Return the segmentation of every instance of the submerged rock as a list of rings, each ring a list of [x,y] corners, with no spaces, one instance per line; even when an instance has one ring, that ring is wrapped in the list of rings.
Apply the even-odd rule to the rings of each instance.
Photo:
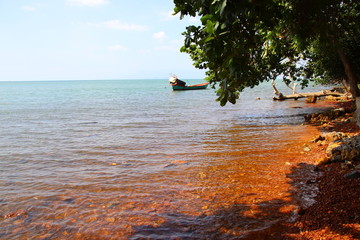
[[[306,103],[316,103],[317,99],[317,96],[310,96],[306,98]]]
[[[310,152],[311,150],[311,149],[306,143],[303,147],[303,151],[306,152]]]
[[[353,170],[355,171],[352,171],[348,173],[347,172],[344,176],[345,179],[356,179],[360,178],[360,172],[356,171],[358,170]]]
[[[343,108],[340,108],[332,110],[325,112],[309,114],[304,117],[306,122],[313,123],[320,123],[320,124],[329,122],[345,114],[346,112],[347,111]]]

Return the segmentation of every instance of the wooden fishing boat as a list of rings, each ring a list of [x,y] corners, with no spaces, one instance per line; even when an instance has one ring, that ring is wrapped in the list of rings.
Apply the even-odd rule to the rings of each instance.
[[[175,84],[171,84],[174,91],[177,90],[193,90],[206,89],[209,83],[201,83],[203,84],[190,85],[180,86]]]
[[[173,76],[169,78],[169,82],[172,87],[174,91],[177,90],[193,90],[206,89],[209,83],[205,83],[193,85],[185,85],[187,84],[183,81],[182,81],[175,76]]]

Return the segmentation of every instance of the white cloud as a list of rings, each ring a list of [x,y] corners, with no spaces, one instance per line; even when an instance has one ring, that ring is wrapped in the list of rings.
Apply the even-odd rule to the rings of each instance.
[[[97,26],[101,26],[112,29],[121,30],[125,30],[142,31],[146,31],[148,28],[146,26],[137,24],[133,24],[122,22],[118,20],[109,20],[111,21],[107,21],[100,24],[96,24]]]
[[[108,46],[108,50],[111,51],[121,51],[128,50],[128,48],[122,45],[119,44],[117,45]]]
[[[106,0],[65,0],[66,4],[72,6],[95,6],[108,4],[108,1]]]
[[[153,38],[154,38],[161,41],[165,40],[167,37],[165,32],[161,31],[153,34]]]
[[[25,5],[21,7],[23,8],[22,9],[26,11],[35,11],[36,9],[36,8],[31,6]]]

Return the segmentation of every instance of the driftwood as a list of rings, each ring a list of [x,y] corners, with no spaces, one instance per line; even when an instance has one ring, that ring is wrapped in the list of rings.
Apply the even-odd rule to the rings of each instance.
[[[341,97],[341,98],[347,95],[348,95],[346,91],[338,91],[337,87],[331,90],[323,90],[318,92],[304,93],[296,93],[296,88],[297,84],[293,82],[294,87],[293,88],[289,86],[289,85],[285,83],[289,88],[293,90],[293,94],[288,95],[284,95],[280,92],[278,90],[276,87],[276,84],[274,80],[272,80],[272,86],[276,97],[273,97],[273,100],[279,100],[294,99],[296,100],[300,98],[307,98],[307,102],[310,103],[315,103],[318,97],[329,96],[337,97]]]
[[[301,93],[288,95],[284,95],[280,93],[277,97],[273,97],[273,100],[279,100],[294,99],[296,100],[300,98],[316,97],[329,96],[333,96],[337,97],[344,96],[344,93],[341,93],[329,90],[323,90],[323,91],[308,93]]]

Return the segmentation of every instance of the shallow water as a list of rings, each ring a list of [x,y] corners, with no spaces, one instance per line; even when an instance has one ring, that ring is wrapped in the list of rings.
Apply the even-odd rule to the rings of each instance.
[[[229,239],[244,236],[249,232],[265,229],[280,220],[289,217],[295,201],[289,191],[292,187],[286,175],[299,161],[299,144],[308,141],[307,137],[317,132],[316,128],[301,125],[304,114],[319,111],[316,105],[309,105],[301,101],[272,102],[270,86],[264,85],[244,92],[238,104],[219,107],[212,89],[195,91],[173,92],[164,80],[122,80],[116,81],[5,82],[0,82],[0,122],[1,126],[0,153],[0,239],[183,239]]]

